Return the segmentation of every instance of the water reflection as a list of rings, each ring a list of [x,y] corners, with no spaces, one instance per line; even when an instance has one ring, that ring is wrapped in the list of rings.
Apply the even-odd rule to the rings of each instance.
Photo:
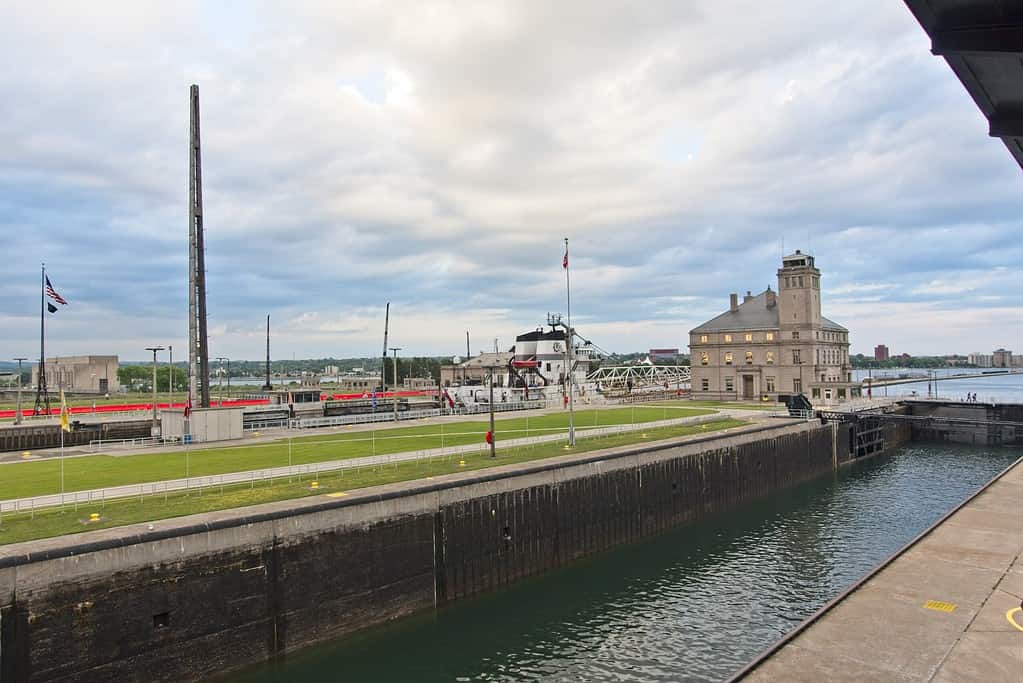
[[[359,634],[334,644],[309,650],[276,667],[264,667],[233,679],[238,681],[349,680],[402,681],[637,681],[722,680],[930,524],[1019,456],[1019,450],[915,445],[890,458],[872,461],[691,526],[581,562],[572,567],[518,583],[509,589]]]

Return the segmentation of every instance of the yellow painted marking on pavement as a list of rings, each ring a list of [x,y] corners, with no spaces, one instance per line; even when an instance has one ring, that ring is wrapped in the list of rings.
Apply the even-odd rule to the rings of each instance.
[[[1023,608],[1017,607],[1007,611],[1006,616],[1007,620],[1019,631],[1023,632],[1023,626],[1013,617],[1018,613],[1023,613]]]
[[[334,498],[344,497],[348,495],[347,493],[343,492],[333,492],[335,493],[330,493],[329,492],[328,497],[336,497]]]
[[[928,609],[949,613],[953,612],[956,609],[957,605],[953,603],[933,600],[928,600],[923,606]]]

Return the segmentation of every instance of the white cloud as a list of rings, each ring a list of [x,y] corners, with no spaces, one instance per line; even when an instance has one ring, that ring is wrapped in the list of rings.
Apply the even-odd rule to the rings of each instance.
[[[883,329],[857,306],[934,304],[945,310],[999,306],[1019,279],[1009,267],[1020,259],[1018,169],[1000,142],[988,139],[982,116],[943,61],[930,55],[926,35],[900,2],[872,9],[817,0],[775,4],[768,13],[740,1],[655,4],[505,1],[483,3],[397,2],[255,4],[243,16],[206,4],[113,3],[52,10],[24,4],[8,8],[0,35],[0,137],[0,225],[21,258],[5,267],[5,283],[32,283],[37,261],[51,262],[101,330],[132,324],[143,335],[185,338],[187,85],[201,84],[210,308],[219,354],[259,356],[258,323],[267,310],[290,322],[281,339],[299,355],[376,353],[375,311],[390,299],[415,312],[405,345],[424,353],[456,353],[463,326],[506,339],[563,306],[562,237],[572,239],[574,312],[601,345],[621,350],[683,345],[687,330],[723,309],[729,293],[772,284],[783,238],[788,248],[813,248],[825,273],[825,313],[862,334],[887,334],[919,353],[953,341],[895,316]],[[0,353],[20,355],[34,333],[30,285],[13,284],[0,312],[11,320]],[[67,329],[68,352],[104,344],[120,349],[121,334],[94,337]],[[984,334],[1019,334],[1009,322]]]

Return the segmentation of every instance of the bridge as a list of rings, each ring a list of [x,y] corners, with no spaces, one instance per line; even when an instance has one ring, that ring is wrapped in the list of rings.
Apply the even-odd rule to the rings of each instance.
[[[687,366],[665,365],[631,365],[627,366],[609,366],[599,368],[588,375],[587,381],[599,383],[602,389],[631,389],[662,388],[667,384],[669,388],[675,388],[684,385],[688,388],[691,381],[691,368]]]

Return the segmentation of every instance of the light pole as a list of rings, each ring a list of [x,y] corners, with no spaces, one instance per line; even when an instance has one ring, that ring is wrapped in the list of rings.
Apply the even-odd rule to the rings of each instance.
[[[489,408],[490,458],[496,458],[496,441],[495,428],[494,405],[494,395],[493,390],[495,369],[499,366],[490,366],[489,387]]]
[[[224,363],[225,360],[229,360],[225,357],[217,357],[216,359],[220,364],[220,369],[218,383],[218,391],[220,395],[219,403],[222,405],[224,396],[223,391]]]
[[[174,366],[173,365],[173,349],[172,345],[168,345],[169,357],[169,369],[168,390],[169,394],[168,401],[169,405],[172,401],[173,393]]]
[[[22,404],[21,400],[22,390],[22,362],[28,359],[26,358],[14,358],[18,363],[18,374],[17,397],[17,408],[15,424],[19,426],[22,422]]]
[[[153,355],[153,380],[152,385],[153,393],[152,416],[152,425],[151,432],[154,437],[157,433],[157,352],[165,348],[161,346],[156,346],[152,347],[146,347],[146,350],[152,351]]]
[[[392,380],[394,385],[393,394],[393,400],[394,420],[398,421],[398,408],[397,387],[398,389],[397,353],[402,347],[389,347],[393,354],[393,366],[392,364],[393,372]],[[384,383],[385,391],[386,389],[386,383]]]

